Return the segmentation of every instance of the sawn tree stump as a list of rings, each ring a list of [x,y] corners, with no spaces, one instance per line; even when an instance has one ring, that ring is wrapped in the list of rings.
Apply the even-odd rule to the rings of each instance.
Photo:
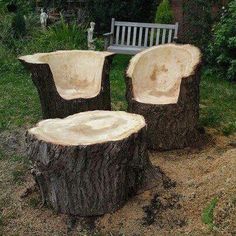
[[[197,130],[199,114],[199,88],[200,76],[201,54],[198,48],[191,45],[178,45],[170,44],[151,48],[140,53],[133,57],[127,70],[126,83],[127,91],[126,95],[128,102],[128,111],[144,116],[147,124],[147,144],[150,149],[162,150],[166,150],[182,148],[193,145],[199,136]]]
[[[28,68],[31,73],[33,82],[37,88],[41,104],[42,111],[44,119],[51,118],[62,118],[80,112],[92,110],[111,110],[109,73],[112,60],[114,54],[106,52],[85,51],[79,50],[73,50],[71,51],[58,51],[50,53],[42,53],[20,57],[19,60]]]
[[[42,197],[44,203],[51,205],[56,211],[72,215],[88,216],[95,215],[101,215],[105,213],[114,211],[122,206],[130,196],[134,195],[142,185],[145,180],[145,176],[152,172],[153,168],[148,158],[145,139],[146,127],[144,118],[139,115],[123,112],[101,111],[90,111],[76,114],[63,119],[52,119],[39,122],[37,126],[29,130],[26,137],[28,155],[34,166],[32,172],[39,186]]]

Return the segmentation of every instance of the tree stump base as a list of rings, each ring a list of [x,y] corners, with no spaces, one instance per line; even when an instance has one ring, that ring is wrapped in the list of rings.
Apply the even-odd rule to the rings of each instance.
[[[194,145],[199,136],[198,129],[199,107],[199,87],[200,79],[201,53],[196,47],[189,45],[178,45],[170,44],[151,48],[140,53],[133,57],[127,71],[126,82],[127,91],[126,94],[129,112],[135,113],[144,116],[147,126],[147,144],[149,149],[160,150],[169,150],[182,148]]]
[[[32,55],[22,56],[19,59],[23,64],[31,73],[32,80],[38,91],[41,104],[42,113],[44,119],[55,118],[63,118],[76,113],[93,110],[111,110],[109,73],[114,53],[90,51],[76,50],[72,50],[70,51],[59,51],[48,53],[40,53]]]
[[[146,145],[146,125],[143,117],[139,115],[123,112],[101,111],[91,111],[76,114],[63,119],[52,119],[39,122],[36,127],[28,130],[26,137],[28,155],[34,166],[32,172],[39,187],[42,197],[43,202],[49,204],[58,212],[65,213],[70,215],[89,216],[93,216],[100,215],[117,210],[126,202],[128,198],[136,194],[139,189],[143,184],[146,175],[154,170],[149,160]]]

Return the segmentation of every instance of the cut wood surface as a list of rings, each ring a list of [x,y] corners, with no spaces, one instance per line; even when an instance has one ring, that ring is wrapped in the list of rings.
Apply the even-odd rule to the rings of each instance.
[[[137,193],[147,181],[145,178],[151,178],[154,170],[149,160],[146,147],[146,126],[144,118],[139,115],[123,112],[101,111],[90,111],[76,114],[63,119],[50,119],[39,122],[37,126],[27,131],[27,148],[29,157],[34,165],[32,172],[39,186],[42,197],[44,203],[51,205],[56,211],[72,215],[88,216],[95,215],[101,215],[116,210],[122,206],[129,197]]]
[[[186,147],[193,145],[198,136],[197,128],[199,115],[199,88],[200,76],[201,54],[199,49],[191,45],[180,45],[170,44],[151,48],[136,55],[131,61],[127,71],[126,81],[127,89],[127,98],[130,112],[136,113],[144,116],[148,127],[148,145],[150,149],[167,150]]]
[[[111,108],[110,94],[109,71],[113,56],[113,53],[92,51],[73,50],[69,51],[59,51],[48,53],[40,53],[32,55],[23,56],[18,59],[31,71],[33,81],[38,90],[43,114],[43,118],[63,118],[69,115],[84,111],[101,109],[104,110],[110,110]]]

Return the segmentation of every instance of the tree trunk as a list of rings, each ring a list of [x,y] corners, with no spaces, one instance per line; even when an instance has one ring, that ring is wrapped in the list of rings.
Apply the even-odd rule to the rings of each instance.
[[[129,135],[124,136],[118,140],[101,140],[96,143],[96,140],[91,137],[92,142],[88,144],[83,143],[70,145],[61,145],[62,139],[56,138],[54,142],[49,138],[51,134],[46,134],[41,131],[46,127],[54,126],[53,120],[50,120],[39,123],[37,127],[32,129],[27,132],[27,149],[29,157],[34,165],[32,172],[39,186],[43,202],[49,204],[58,212],[74,215],[87,216],[100,215],[117,210],[132,196],[142,187],[146,177],[153,177],[154,170],[149,160],[146,147],[146,128],[144,120],[141,116],[135,115],[145,125],[135,125],[129,131]],[[96,122],[100,119],[106,119],[107,114],[102,111],[95,111],[92,115],[91,120],[88,116],[87,120]],[[72,129],[78,128],[76,132],[82,134],[91,128],[86,126],[86,118],[84,122],[79,121]],[[120,127],[116,121],[114,126],[111,124],[110,128],[101,127],[101,136],[105,133]],[[71,127],[71,126],[61,131],[64,136]],[[94,132],[98,132],[98,124],[94,123]],[[71,116],[71,123],[75,116],[81,116],[82,113]],[[127,114],[132,118],[133,114],[125,113]],[[86,131],[81,131],[85,125]],[[70,138],[75,133],[70,133]],[[57,138],[60,135],[54,134]],[[126,119],[121,113],[122,118]],[[99,112],[102,116],[98,116]]]
[[[196,75],[182,80],[180,96],[177,104],[161,105],[146,104],[135,101],[132,96],[132,84],[130,78],[126,78],[127,89],[128,111],[134,113],[139,114],[144,116],[148,127],[147,132],[147,144],[149,149],[160,150],[165,150],[178,149],[193,145],[198,138],[198,131],[199,105],[199,86],[200,76]]]
[[[85,111],[96,110],[111,110],[110,87],[109,75],[110,67],[112,62],[113,56],[112,54],[108,54],[104,59],[103,68],[97,68],[102,70],[102,74],[100,79],[101,83],[101,87],[100,91],[96,96],[89,98],[84,98],[82,97],[70,99],[66,99],[61,96],[57,90],[56,83],[50,63],[34,61],[27,59],[31,56],[20,57],[19,59],[31,73],[32,79],[34,84],[37,88],[41,104],[43,119],[54,118],[63,118],[76,113]],[[96,70],[96,68],[93,68],[93,60],[88,63],[91,65],[90,70]],[[64,64],[58,67],[62,67],[68,62],[64,59]],[[81,78],[82,81],[87,79],[85,78]],[[76,65],[80,61],[73,63]],[[68,78],[64,78],[65,80]],[[50,55],[50,53],[47,54]]]
[[[147,124],[147,144],[149,149],[158,150],[165,150],[178,149],[194,145],[194,144],[198,139],[199,135],[198,130],[199,108],[199,94],[200,72],[200,62],[198,62],[192,73],[187,77],[181,79],[179,96],[176,103],[166,104],[153,104],[143,103],[135,99],[134,88],[131,77],[127,75],[125,80],[126,82],[126,95],[128,103],[128,111],[134,113],[144,116]],[[145,76],[142,80],[146,80]]]

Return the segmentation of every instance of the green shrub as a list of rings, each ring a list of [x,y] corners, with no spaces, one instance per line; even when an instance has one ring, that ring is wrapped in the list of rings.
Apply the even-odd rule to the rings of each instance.
[[[28,44],[26,44],[24,49],[23,49],[21,54],[27,54],[39,52],[46,52],[58,50],[63,50],[82,49],[86,49],[87,47],[86,30],[87,26],[83,27],[81,26],[79,27],[76,23],[72,24],[69,24],[65,23],[63,19],[58,24],[48,28],[47,30],[39,30],[35,32],[33,36],[33,40],[30,40]]]
[[[0,12],[0,33],[1,31],[0,38],[0,43],[3,45],[7,44],[12,38],[12,32],[11,28],[12,20],[12,16],[9,14],[5,14],[2,12]]]
[[[170,0],[163,0],[160,4],[157,9],[155,20],[156,23],[168,24],[173,23],[173,13],[171,9],[171,7],[169,1]]]
[[[35,10],[36,2],[35,0],[0,0],[0,8],[8,11],[9,12],[14,12],[18,11],[22,14],[24,15],[28,14],[33,11]]]
[[[224,75],[225,79],[232,81],[236,81],[236,28],[235,24],[236,20],[236,1],[231,1],[228,6],[227,10],[221,18],[220,22],[216,24],[213,28],[213,38],[212,42],[209,47],[209,61],[214,65],[216,64],[218,68]]]
[[[25,36],[26,32],[26,25],[24,16],[19,12],[17,12],[14,16],[12,20],[12,27],[13,37],[16,38],[20,38],[24,36]]]

